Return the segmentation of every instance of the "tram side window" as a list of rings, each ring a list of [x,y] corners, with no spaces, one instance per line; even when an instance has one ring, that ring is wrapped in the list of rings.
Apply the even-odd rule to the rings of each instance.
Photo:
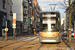
[[[47,24],[43,24],[42,26],[42,30],[47,30],[48,26]]]
[[[51,24],[51,28],[54,29],[55,29],[55,24]]]
[[[60,27],[60,25],[58,21],[56,24],[56,30],[59,31]]]
[[[47,24],[43,24],[43,27],[47,27]]]

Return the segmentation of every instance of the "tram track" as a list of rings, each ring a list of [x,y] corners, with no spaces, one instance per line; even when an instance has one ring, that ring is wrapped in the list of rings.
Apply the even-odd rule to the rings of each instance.
[[[38,50],[44,45],[42,44],[36,49]]]
[[[36,38],[31,40],[22,45],[19,46],[13,49],[14,50],[15,50],[25,45],[33,45],[38,43],[40,42],[29,44],[27,44],[33,41],[38,38],[40,37],[38,37]]]
[[[23,41],[24,39],[15,42],[17,42],[11,43],[0,47],[0,49],[5,47]],[[38,38],[37,36],[36,38],[31,40],[32,41]],[[27,42],[25,41],[25,42]],[[25,39],[26,40],[26,39]]]
[[[44,48],[43,46],[46,44],[41,44],[37,49],[37,50],[41,50],[39,49],[43,47]],[[58,45],[57,43],[55,47],[51,47],[53,48],[51,49],[56,48],[55,50],[58,50]],[[49,50],[50,48],[49,49],[47,47],[45,47]],[[52,44],[47,44],[50,45]]]
[[[29,49],[34,48],[41,45],[39,43],[41,42],[36,42],[38,43],[29,44],[25,44],[29,46],[25,47],[24,45],[24,49],[28,49],[27,48]],[[16,48],[18,49],[13,49],[15,50],[22,49],[20,48]],[[37,44],[37,45],[36,46],[36,44]]]
[[[58,44],[56,44],[56,50],[58,50]]]

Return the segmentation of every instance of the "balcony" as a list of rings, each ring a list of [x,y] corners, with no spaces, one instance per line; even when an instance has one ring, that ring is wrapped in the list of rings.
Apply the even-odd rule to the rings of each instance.
[[[36,13],[36,16],[39,17],[39,15],[40,14]]]
[[[27,25],[24,25],[24,29],[27,29]]]
[[[28,8],[23,8],[23,10],[28,10]]]
[[[37,7],[36,10],[37,12],[41,12],[40,11]]]
[[[13,12],[11,10],[10,12],[10,16],[13,16]]]
[[[27,0],[23,0],[23,2],[29,2]]]
[[[29,14],[28,13],[27,10],[24,10],[23,13],[25,15]]]
[[[29,18],[27,16],[23,16],[23,18]]]
[[[36,28],[37,31],[39,31],[39,28]]]
[[[24,14],[24,16],[27,16],[27,14]]]
[[[23,2],[23,6],[28,6],[28,3],[27,2]]]
[[[29,0],[30,5],[31,4],[31,0]]]
[[[40,22],[40,18],[38,18],[38,22]]]
[[[36,23],[36,26],[39,26],[39,23]]]
[[[22,7],[25,8],[29,8],[26,6]]]

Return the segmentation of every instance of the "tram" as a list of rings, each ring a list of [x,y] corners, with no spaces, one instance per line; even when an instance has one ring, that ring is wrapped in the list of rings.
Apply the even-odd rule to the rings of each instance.
[[[58,11],[48,11],[50,12],[46,11],[45,12],[41,12],[40,22],[40,26],[39,37],[40,35],[39,40],[41,43],[46,42],[53,42],[53,43],[57,42],[61,42],[61,33],[60,35],[61,30],[61,26],[60,22],[61,24],[60,17],[60,12]]]

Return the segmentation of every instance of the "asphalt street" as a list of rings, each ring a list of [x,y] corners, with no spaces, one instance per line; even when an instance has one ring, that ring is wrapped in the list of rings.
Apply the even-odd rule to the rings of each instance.
[[[62,41],[66,39],[66,37],[63,37],[61,43],[53,43],[45,44],[41,44],[39,41],[39,36],[29,36],[27,37],[18,37],[12,38],[14,37],[8,37],[8,40],[6,41],[3,40],[3,38],[0,38],[0,50],[74,50],[75,48],[74,49],[75,43],[75,42],[68,44],[68,43],[64,41]],[[73,39],[74,39],[74,38],[73,37]],[[74,43],[74,44],[73,45],[73,43]]]
[[[62,40],[63,39],[67,41],[67,36],[62,36]],[[71,38],[73,42],[74,40],[75,42],[75,38],[74,37]]]

